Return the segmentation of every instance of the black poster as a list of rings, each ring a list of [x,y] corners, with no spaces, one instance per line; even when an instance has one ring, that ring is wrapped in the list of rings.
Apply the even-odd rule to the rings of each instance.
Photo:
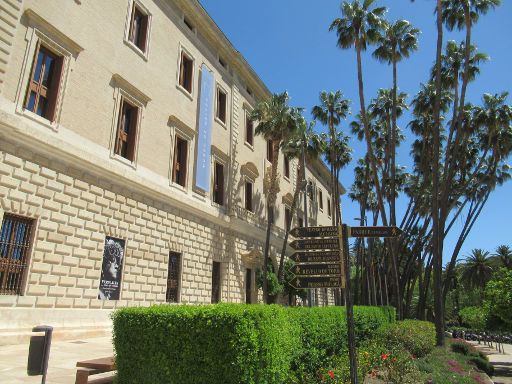
[[[124,256],[124,251],[125,241],[120,239],[106,237],[103,258],[102,269],[99,288],[98,299],[105,300],[119,300],[122,271],[122,267]]]

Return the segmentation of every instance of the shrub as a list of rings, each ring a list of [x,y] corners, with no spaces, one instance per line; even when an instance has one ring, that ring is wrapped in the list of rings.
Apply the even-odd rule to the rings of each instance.
[[[382,343],[386,345],[391,349],[396,350],[405,349],[411,354],[416,357],[421,357],[426,355],[432,351],[435,346],[435,329],[433,324],[429,322],[416,320],[405,320],[384,326],[380,331],[380,339]]]
[[[299,325],[302,344],[301,354],[297,355],[292,368],[296,370],[303,370],[307,372],[315,372],[322,367],[331,356],[338,355],[347,348],[346,312],[344,307],[315,307],[311,308],[299,307],[289,308],[290,321]],[[395,317],[394,307],[371,307],[355,306],[354,311],[354,319],[356,339],[359,342],[375,336],[380,327],[393,321]]]
[[[493,365],[486,360],[480,357],[472,357],[468,360],[473,364],[479,369],[487,374],[487,375],[492,376],[494,375],[494,369]]]
[[[453,352],[458,353],[465,355],[468,355],[469,353],[469,349],[470,349],[468,344],[462,341],[455,341],[457,342],[453,342],[450,347]]]
[[[204,306],[175,306],[163,305],[146,308],[125,308],[117,310],[113,315],[114,331],[114,342],[119,383],[134,384],[152,383],[189,384],[195,383],[224,384],[238,383],[259,384],[283,383],[301,375],[314,376],[323,363],[346,348],[346,334],[345,311],[343,307],[302,308],[287,308],[271,305],[250,305],[220,304]],[[377,327],[394,320],[394,308],[356,307],[354,311],[357,340],[375,335]]]
[[[204,383],[281,383],[286,381],[291,361],[300,348],[298,333],[298,328],[289,322],[284,308],[277,306],[253,306],[221,304],[214,306],[174,306],[164,305],[145,308],[127,308],[116,311],[113,316],[114,328],[114,343],[119,383],[165,383],[181,384]]]

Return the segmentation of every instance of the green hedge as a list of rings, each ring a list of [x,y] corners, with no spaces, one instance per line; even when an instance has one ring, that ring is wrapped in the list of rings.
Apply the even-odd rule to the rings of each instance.
[[[304,368],[311,373],[318,368],[324,358],[338,352],[346,347],[345,311],[343,307],[301,308],[288,308],[272,305],[252,305],[221,304],[217,305],[193,306],[180,305],[176,306],[163,305],[146,308],[125,308],[115,311],[113,316],[114,334],[114,344],[119,383],[147,383],[194,384],[198,383],[223,384],[248,383],[269,384],[286,382],[291,371]],[[355,307],[356,336],[361,340],[373,335],[380,325],[394,321],[394,308]]]
[[[404,349],[416,357],[421,357],[425,356],[431,352],[435,346],[435,328],[433,323],[425,321],[415,320],[403,320],[383,327],[379,332],[381,341],[383,345],[387,345],[390,349]]]

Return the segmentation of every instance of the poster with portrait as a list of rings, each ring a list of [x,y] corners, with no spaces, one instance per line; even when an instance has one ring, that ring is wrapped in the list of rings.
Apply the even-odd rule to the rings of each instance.
[[[119,300],[122,274],[122,268],[124,256],[124,251],[125,241],[123,240],[110,237],[106,237],[103,258],[102,268],[99,287],[98,299],[103,300]]]

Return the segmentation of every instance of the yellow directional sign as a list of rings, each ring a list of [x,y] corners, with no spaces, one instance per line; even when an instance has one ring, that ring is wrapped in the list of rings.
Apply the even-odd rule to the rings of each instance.
[[[302,263],[307,263],[336,262],[340,262],[340,250],[328,250],[326,251],[319,251],[315,252],[303,251],[298,251],[291,255],[290,259],[299,264]]]
[[[302,250],[320,250],[325,249],[323,250],[334,249],[339,249],[339,242],[337,238],[328,238],[324,239],[305,239],[295,240],[290,243],[290,246],[295,249]]]
[[[395,226],[361,226],[357,227],[349,227],[349,237],[386,237],[391,238],[400,236],[402,233],[401,229]]]
[[[319,226],[317,227],[296,227],[290,230],[290,234],[295,237],[338,237],[338,231],[337,227],[333,226]]]

